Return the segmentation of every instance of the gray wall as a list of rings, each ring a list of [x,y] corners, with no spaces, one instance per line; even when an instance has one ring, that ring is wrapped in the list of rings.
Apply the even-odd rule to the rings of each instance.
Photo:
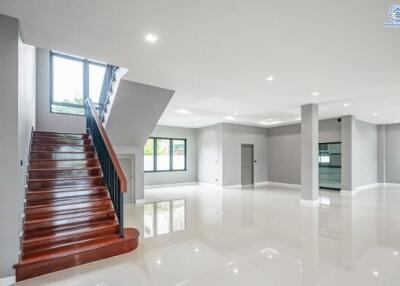
[[[198,129],[198,134],[197,132],[198,140],[198,179],[200,183],[205,183],[209,184],[222,185],[222,128],[222,124],[215,125]]]
[[[197,144],[197,130],[192,128],[185,128],[162,126],[157,126],[150,135],[156,137],[178,138],[187,139],[186,161],[187,170],[185,171],[162,172],[148,173],[144,173],[144,186],[170,184],[190,182],[198,182],[198,164],[197,157],[198,153]]]
[[[292,184],[300,184],[301,178],[300,170],[301,162],[301,138],[300,136],[301,128],[299,123],[294,125],[290,125],[270,128],[268,130],[268,172],[268,181]]]
[[[26,168],[27,155],[31,129],[34,125],[34,115],[35,98],[34,81],[35,77],[34,68],[35,54],[32,48],[24,45],[19,35],[19,27],[18,20],[0,14],[0,85],[1,89],[0,118],[0,133],[4,136],[0,136],[0,181],[2,181],[0,207],[0,242],[1,246],[0,265],[0,278],[13,275],[14,271],[12,265],[18,261],[19,246],[19,234],[22,229],[22,218]],[[20,160],[24,161],[21,167]]]
[[[223,186],[225,186],[241,184],[241,144],[254,144],[254,160],[258,161],[254,165],[254,182],[266,182],[268,175],[267,168],[268,170],[267,159],[267,129],[265,128],[244,126],[224,123],[222,127],[223,173]]]
[[[291,184],[301,184],[301,128],[300,124],[294,124],[292,125],[281,126],[269,128],[267,132],[268,136],[268,181]],[[319,120],[319,143],[334,142],[341,142],[341,123],[336,119]]]
[[[378,182],[378,177],[377,179],[378,172],[377,168],[378,164],[378,129],[376,125],[365,122],[356,119],[355,124],[355,129],[354,140],[353,149],[354,147],[353,178],[355,187],[364,186],[364,185],[373,184]]]
[[[386,183],[400,183],[400,124],[394,124],[392,125],[386,125],[386,154],[385,159],[386,157],[386,165],[385,163],[386,171]]]

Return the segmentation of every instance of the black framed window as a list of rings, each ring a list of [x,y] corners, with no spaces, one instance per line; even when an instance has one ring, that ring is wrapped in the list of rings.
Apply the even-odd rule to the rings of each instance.
[[[186,153],[187,143],[186,139],[153,137],[150,137],[146,143],[144,147],[144,172],[154,172],[177,171],[186,171]]]
[[[50,55],[51,79],[51,94],[50,111],[56,113],[60,113],[76,115],[85,115],[84,103],[86,98],[90,97],[96,105],[97,103],[98,105],[102,89],[106,70],[106,64],[96,62],[86,59],[51,51]]]

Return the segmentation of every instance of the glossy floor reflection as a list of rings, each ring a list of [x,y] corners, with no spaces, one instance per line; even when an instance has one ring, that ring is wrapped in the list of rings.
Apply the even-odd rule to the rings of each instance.
[[[198,185],[146,190],[146,205],[127,205],[125,211],[126,223],[139,229],[142,235],[139,249],[131,253],[22,282],[17,285],[97,286],[158,285],[299,285],[307,286],[316,285],[324,286],[343,285],[400,285],[400,188],[393,186],[380,187],[360,192],[354,197],[342,196],[337,191],[322,191],[320,208],[300,207],[298,191],[266,187],[245,190],[235,189],[218,190]]]

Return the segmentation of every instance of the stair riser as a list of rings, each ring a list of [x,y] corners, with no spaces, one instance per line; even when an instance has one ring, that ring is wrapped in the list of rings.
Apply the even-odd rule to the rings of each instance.
[[[41,152],[32,152],[30,155],[30,160],[65,160],[90,159],[97,158],[95,154],[90,152],[84,153],[61,153]]]
[[[79,145],[91,144],[91,140],[89,139],[80,139],[52,138],[47,138],[35,137],[33,138],[32,139],[32,143],[36,145],[45,144],[52,144]]]
[[[31,151],[36,152],[82,152],[93,151],[94,149],[92,145],[78,146],[73,146],[53,145],[33,145],[35,146],[31,146]]]
[[[34,203],[44,201],[54,200],[61,199],[78,197],[85,196],[89,196],[105,194],[107,193],[107,191],[104,187],[104,189],[84,190],[80,191],[54,192],[47,192],[45,193],[41,192],[37,194],[37,192],[28,192],[27,195],[27,202],[30,203]]]
[[[59,251],[69,251],[67,250],[74,247],[78,247],[84,243],[94,243],[103,242],[111,239],[115,239],[119,236],[118,235],[117,233],[114,233],[99,237],[92,236],[76,241],[67,241],[56,244],[48,244],[44,246],[35,248],[30,251],[24,250],[24,252],[22,255],[23,259],[27,259],[39,255],[45,255],[52,251],[56,250]]]
[[[102,176],[102,172],[101,169],[80,169],[76,170],[31,170],[29,173],[29,178],[32,179],[47,179],[62,178],[79,177],[98,176]]]
[[[24,226],[24,230],[26,233],[43,230],[44,231],[52,231],[52,229],[59,227],[66,227],[71,226],[82,223],[89,223],[96,222],[109,219],[114,217],[114,213],[112,212],[107,212],[109,213],[90,215],[91,216],[72,218],[59,220],[49,221],[38,223],[33,223],[31,224],[27,222]]]
[[[97,159],[88,159],[84,160],[80,160],[62,161],[30,161],[30,163],[29,167],[32,169],[41,169],[62,168],[79,168],[96,167],[100,167],[99,163]]]
[[[102,184],[103,184],[103,182],[102,178],[86,178],[84,179],[68,179],[64,180],[46,181],[47,180],[33,182],[29,181],[28,186],[29,190],[36,189],[54,187],[80,186],[82,185],[89,186],[98,186]]]
[[[39,248],[47,247],[51,247],[62,244],[87,239],[94,237],[98,237],[110,235],[118,233],[118,225],[117,225],[106,228],[104,228],[88,232],[81,233],[73,235],[64,236],[53,238],[49,240],[45,240],[29,242],[23,242],[23,248],[24,254],[29,254],[35,251]]]
[[[41,132],[36,132],[34,133],[33,134],[33,138],[52,138],[71,139],[88,139],[90,135],[86,134],[60,134]]]
[[[64,206],[60,206],[48,208],[40,209],[31,209],[27,210],[25,215],[27,220],[41,219],[48,218],[58,215],[65,215],[71,213],[73,214],[80,211],[91,211],[89,210],[98,211],[107,210],[112,208],[112,204],[108,202],[101,204],[97,202],[91,202],[93,203],[78,204],[82,207],[76,207],[73,205],[67,206],[69,207]]]

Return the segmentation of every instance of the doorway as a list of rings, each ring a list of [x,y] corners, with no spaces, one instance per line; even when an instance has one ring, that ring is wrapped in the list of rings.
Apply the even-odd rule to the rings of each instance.
[[[134,156],[124,155],[120,155],[122,156],[118,156],[118,158],[126,178],[127,182],[127,191],[124,195],[124,203],[135,203],[134,180]]]
[[[241,185],[244,186],[250,186],[254,185],[254,145],[250,144],[242,144],[241,147]]]
[[[341,190],[341,142],[332,142],[330,143],[319,143],[319,182],[320,188],[326,189]]]

